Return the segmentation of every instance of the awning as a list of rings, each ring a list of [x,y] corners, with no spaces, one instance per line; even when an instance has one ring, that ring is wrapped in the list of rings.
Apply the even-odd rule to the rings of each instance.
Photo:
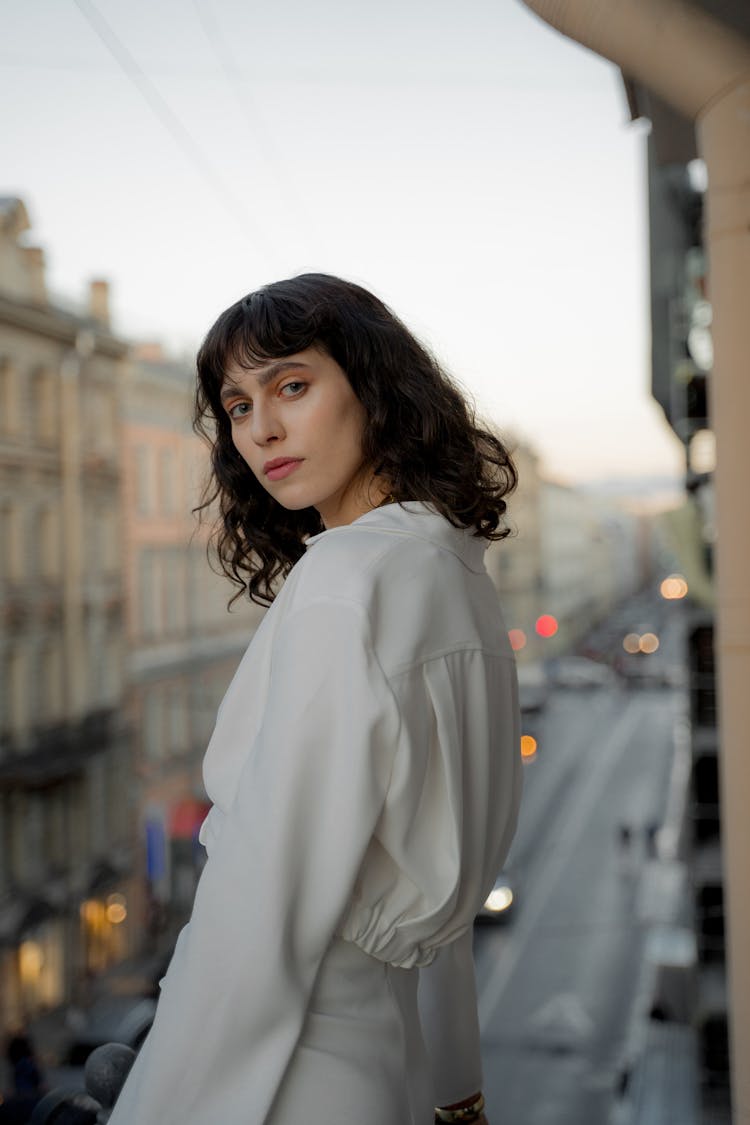
[[[208,802],[193,798],[189,798],[178,802],[172,807],[169,817],[169,834],[172,839],[182,839],[191,840],[196,837],[203,821],[207,815],[211,807]]]

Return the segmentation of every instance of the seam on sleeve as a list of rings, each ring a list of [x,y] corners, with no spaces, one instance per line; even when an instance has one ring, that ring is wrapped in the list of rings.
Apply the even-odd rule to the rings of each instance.
[[[499,652],[475,642],[467,642],[463,644],[452,644],[442,649],[437,650],[417,659],[397,666],[389,675],[390,679],[396,679],[413,670],[452,655],[459,655],[465,653],[479,653],[492,659],[509,663],[515,667],[515,658],[512,653]]]

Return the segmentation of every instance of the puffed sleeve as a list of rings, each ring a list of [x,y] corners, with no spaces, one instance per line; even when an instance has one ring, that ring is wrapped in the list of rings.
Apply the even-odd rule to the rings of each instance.
[[[219,1121],[260,1125],[266,1118],[298,1039],[319,965],[347,905],[361,862],[382,808],[399,731],[398,710],[370,643],[366,617],[356,605],[332,598],[292,613],[280,626],[272,652],[269,695],[262,725],[249,751],[233,805],[223,819],[198,886],[191,920],[182,932],[163,985],[154,1023],[110,1119],[111,1125],[212,1125]],[[243,740],[243,730],[228,729],[223,737]]]
[[[429,1057],[435,1105],[444,1106],[458,1103],[482,1089],[482,1077],[477,999],[472,944],[472,932],[469,928],[462,936],[439,950],[433,962],[420,970],[419,991],[419,1006],[424,1038]]]

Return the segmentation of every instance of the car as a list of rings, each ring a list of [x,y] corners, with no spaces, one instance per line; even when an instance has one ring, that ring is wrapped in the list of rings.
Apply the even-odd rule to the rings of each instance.
[[[83,1066],[90,1053],[96,1048],[107,1043],[122,1043],[137,1051],[145,1040],[154,1018],[157,1000],[153,997],[123,994],[111,994],[99,997],[81,1016],[79,1025],[75,1029],[68,1054],[68,1064],[73,1067]]]
[[[522,713],[526,714],[543,710],[547,701],[549,690],[549,686],[546,668],[543,662],[539,661],[519,662],[517,669],[519,689],[520,706]]]
[[[517,894],[517,888],[514,880],[507,870],[503,870],[496,879],[492,889],[476,917],[476,922],[496,924],[508,922],[515,912]]]
[[[617,677],[610,666],[586,657],[573,655],[558,658],[554,663],[551,675],[552,681],[555,687],[571,690],[579,689],[584,690],[589,688],[610,687],[616,683]]]

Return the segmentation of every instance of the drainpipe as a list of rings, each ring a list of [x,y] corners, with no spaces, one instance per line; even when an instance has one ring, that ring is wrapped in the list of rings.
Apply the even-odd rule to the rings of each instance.
[[[735,1125],[750,1125],[750,927],[750,896],[747,892],[747,867],[750,855],[750,594],[750,511],[747,494],[750,477],[750,175],[750,42],[683,0],[523,0],[530,9],[561,32],[616,64],[627,75],[641,82],[695,124],[698,149],[708,171],[706,241],[708,251],[710,296],[713,309],[714,366],[710,382],[710,410],[717,444],[716,495],[717,648],[721,737],[720,756],[725,905],[730,993],[729,1013],[734,1117]]]

